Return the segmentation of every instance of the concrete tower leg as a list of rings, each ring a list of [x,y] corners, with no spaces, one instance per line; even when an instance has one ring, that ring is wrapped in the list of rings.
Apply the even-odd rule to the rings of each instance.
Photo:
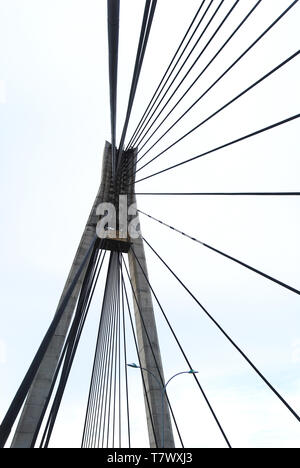
[[[83,281],[86,269],[86,267],[82,273],[64,312],[64,313],[31,387],[18,423],[17,428],[11,446],[13,448],[30,448],[39,420],[49,393],[55,371],[75,309]],[[111,152],[111,145],[106,142],[104,152],[101,184],[94,203],[76,254],[66,283],[59,304],[60,305],[76,273],[92,242],[95,235],[95,228],[97,223],[96,208],[105,198],[110,188],[110,178]]]
[[[147,394],[152,417],[152,422],[150,415],[145,395],[145,402],[150,445],[151,448],[155,448],[156,444],[153,430],[153,426],[156,436],[158,447],[162,448],[162,430],[164,425],[164,447],[169,448],[175,447],[169,410],[165,395],[164,412],[162,416],[162,387],[164,384],[164,377],[156,325],[150,288],[144,274],[148,277],[146,261],[142,237],[133,240],[132,247],[134,253],[130,250],[128,254],[131,279],[134,291],[134,306],[137,336],[141,366],[152,372],[160,380],[159,375],[161,375],[163,383],[159,386],[158,383],[150,373],[144,371],[145,393]],[[162,422],[164,416],[164,424]],[[144,328],[143,320],[145,324]]]
[[[143,240],[140,233],[140,237],[131,239],[132,245],[128,253],[129,265],[131,280],[134,292],[133,297],[136,327],[137,336],[141,366],[154,374],[162,384],[160,386],[156,380],[149,372],[143,371],[145,386],[144,395],[150,446],[151,448],[155,448],[157,443],[161,449],[163,439],[165,448],[171,448],[175,447],[170,415],[168,404],[164,394],[164,411],[162,408],[162,388],[165,383],[161,356],[152,299],[151,289],[145,275],[148,277],[148,273]],[[128,205],[136,204],[136,197],[133,190],[134,184],[134,173],[129,175],[129,187],[131,192],[128,196]],[[137,155],[135,149],[127,156],[135,163]],[[148,398],[151,414],[150,414],[146,397],[146,393]],[[153,427],[156,435],[156,441],[154,436]]]
[[[56,368],[75,309],[80,292],[86,270],[84,270],[68,303],[54,336],[46,353],[29,392],[12,443],[11,448],[30,448],[41,415],[50,390]],[[164,382],[163,371],[151,294],[149,286],[143,272],[148,274],[142,238],[132,239],[132,249],[134,253],[129,251],[129,262],[131,278],[136,299],[134,303],[136,325],[141,365],[153,373]],[[68,289],[93,240],[98,219],[96,208],[101,202],[115,202],[115,186],[112,180],[111,167],[111,145],[106,143],[104,152],[101,184],[89,217],[67,281],[60,300],[60,305]],[[146,410],[150,444],[152,448],[156,447],[155,436],[159,447],[162,443],[162,429],[164,425],[164,447],[174,447],[174,443],[171,422],[168,405],[164,403],[164,419],[162,419],[162,388],[148,372],[144,372],[145,386],[145,391],[148,397],[150,412],[146,403]],[[128,178],[128,174],[122,177],[128,188],[128,180],[133,181],[133,176]],[[128,198],[129,203],[135,202],[135,197],[133,191]],[[144,328],[143,320],[146,326],[147,335]],[[136,258],[137,257],[142,267],[140,267]],[[153,348],[155,359],[152,352]]]

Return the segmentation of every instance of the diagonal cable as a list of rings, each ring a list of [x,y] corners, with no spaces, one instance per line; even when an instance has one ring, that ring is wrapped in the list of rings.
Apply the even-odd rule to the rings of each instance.
[[[139,146],[141,141],[145,138],[143,135],[147,127],[151,120],[155,115],[170,90],[177,79],[181,72],[191,55],[211,24],[218,13],[224,2],[224,0],[221,0],[217,7],[213,13],[205,27],[191,50],[181,66],[180,67],[173,79],[156,106],[141,128],[134,142],[134,146]],[[184,76],[177,87],[180,87],[195,65],[213,38],[213,36],[203,49]],[[203,17],[204,17],[210,7],[212,3],[211,2],[208,7]],[[235,7],[240,0],[236,0]],[[217,34],[218,30],[214,34],[215,35]],[[218,29],[222,26],[221,24]],[[162,111],[161,109],[159,116]]]
[[[139,152],[145,147],[148,142],[181,101],[194,85],[200,77],[199,75],[188,88],[188,89],[180,99],[173,107],[172,109],[146,141],[141,145],[144,140],[165,109],[173,98],[177,92],[181,87],[196,65],[209,46],[215,38],[231,15],[234,11],[240,0],[236,0],[235,2],[226,14],[216,29],[198,55],[183,77],[163,106],[160,110],[158,114],[147,129],[146,125],[144,131],[135,145],[139,147]],[[230,37],[230,40],[234,35],[240,28],[245,21],[244,19],[243,21]],[[215,56],[209,63],[209,66],[220,52],[220,50]],[[204,72],[208,67],[207,65],[200,75],[202,76]],[[259,1],[251,12],[253,12],[255,8],[262,0]],[[227,40],[225,44],[226,45],[228,44],[229,40]],[[224,46],[220,49],[223,49],[225,46]],[[148,122],[150,124],[150,118]],[[247,14],[247,19],[249,16]]]
[[[300,192],[151,192],[136,192],[135,195],[140,196],[138,195],[155,196],[299,196]]]
[[[297,289],[259,270],[245,263],[240,260],[233,257],[197,239],[162,221],[140,210],[136,210],[149,218],[173,230],[201,245],[229,259],[267,279],[295,293],[300,295],[300,291]]]
[[[127,131],[131,113],[137,87],[142,66],[145,53],[150,32],[155,11],[157,2],[157,0],[146,0],[143,19],[141,29],[135,64],[132,80],[126,115],[119,146],[118,155],[118,167],[119,167],[121,160],[122,153]]]
[[[198,8],[196,13],[191,22],[184,36],[174,54],[163,76],[155,90],[151,98],[149,103],[146,108],[126,148],[126,152],[132,144],[138,131],[140,127],[143,123],[145,118],[147,118],[149,108],[151,112],[151,110],[171,76],[174,70],[175,69],[195,34],[200,24],[198,23],[196,27],[180,55],[170,73],[168,77],[167,76],[173,64],[192,28],[206,0],[202,0],[202,2]],[[161,86],[163,88],[160,90]]]
[[[107,0],[107,17],[108,39],[109,70],[110,107],[111,125],[112,162],[112,174],[115,175],[116,163],[116,123],[117,101],[117,86],[118,64],[119,29],[120,0]]]
[[[144,168],[159,157],[166,153],[166,152],[184,139],[196,130],[202,126],[238,100],[267,79],[268,78],[288,64],[293,60],[299,56],[300,51],[298,50],[291,55],[285,60],[278,65],[248,87],[229,101],[216,111],[202,121],[166,148],[141,167],[135,172],[138,172]],[[146,155],[145,153],[140,159]],[[148,152],[154,145],[147,151]],[[157,140],[155,144],[159,141]]]
[[[217,327],[221,332],[234,347],[248,363],[256,373],[265,383],[297,420],[300,423],[300,417],[296,412],[280,394],[261,372],[258,369],[250,359],[227,333],[200,302],[187,286],[182,282],[178,276],[173,270],[162,258],[157,252],[143,236],[143,240],[144,240],[148,246],[157,257],[166,267],[172,274],[181,285],[199,306],[208,317]]]
[[[148,278],[133,248],[132,250],[134,256],[140,267],[144,277],[145,278],[154,297],[172,334],[186,362],[191,371],[193,370],[190,361],[187,356],[169,320],[166,315],[158,298],[152,287]],[[193,372],[193,376],[211,412],[223,436],[228,447],[231,448],[231,445],[222,426],[205,393],[202,387],[196,374]]]
[[[258,130],[249,134],[243,136],[212,149],[207,151],[188,159],[168,167],[150,175],[137,180],[133,183],[137,183],[143,181],[161,174],[168,171],[179,167],[183,165],[196,160],[200,158],[216,152],[231,146],[268,131],[276,128],[285,124],[293,121],[299,118],[300,114],[296,114],[288,118]]]
[[[258,0],[258,1],[238,25],[223,44],[212,58],[202,70],[177,101],[166,115],[160,122],[148,138],[144,143],[138,150],[141,151],[169,117],[174,111],[181,102],[187,95],[215,60],[230,42],[232,39],[242,27],[251,16],[263,0]],[[184,80],[184,78],[175,89],[172,94],[164,105],[160,112],[160,115],[157,116],[147,131],[147,135],[151,129],[173,97],[174,96]],[[230,14],[232,9],[227,15],[223,21],[219,28],[222,26]],[[209,41],[206,46],[203,50],[198,57],[200,58],[205,48],[209,45]],[[192,105],[194,106],[198,102],[198,100]],[[192,107],[187,110],[188,113]],[[146,135],[145,133],[143,140]]]

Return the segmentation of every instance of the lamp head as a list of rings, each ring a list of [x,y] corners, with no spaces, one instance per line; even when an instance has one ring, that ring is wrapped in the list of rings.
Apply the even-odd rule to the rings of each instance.
[[[140,368],[139,367],[137,364],[133,363],[129,364],[126,365],[129,367],[136,368]]]

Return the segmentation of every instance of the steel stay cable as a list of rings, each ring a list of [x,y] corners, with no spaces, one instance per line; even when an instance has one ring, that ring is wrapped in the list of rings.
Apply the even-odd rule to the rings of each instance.
[[[117,294],[118,298],[117,307],[117,334],[116,339],[117,337],[116,356],[116,388],[115,386],[116,391],[115,395],[116,405],[116,411],[115,415],[116,421],[115,426],[119,429],[115,437],[116,441],[118,438],[118,447],[121,448],[121,432],[120,428],[121,422],[121,383],[120,368],[121,362],[120,364],[121,359],[120,346],[120,300],[119,277],[119,253],[117,253],[117,275],[116,279],[117,285]]]
[[[118,294],[117,279],[118,269],[116,266],[115,281],[115,288],[116,292],[115,307],[114,316],[115,314],[115,327],[114,340],[113,355],[112,376],[113,384],[112,389],[113,387],[112,395],[111,399],[113,408],[111,417],[112,421],[112,448],[114,448],[115,440],[115,414],[116,400],[117,378],[117,372],[118,362],[117,360],[118,356],[117,352],[118,348],[118,326],[119,322],[118,311],[119,298]],[[117,257],[118,254],[115,251],[114,254]],[[109,447],[109,441],[106,446]],[[115,264],[118,266],[118,263]]]
[[[139,212],[153,220],[171,229],[172,230],[177,232],[199,244],[225,257],[246,268],[283,287],[299,295],[300,295],[300,291],[297,289],[279,280],[241,261],[213,247],[208,244],[201,241],[192,236],[191,236],[176,228],[140,210],[136,210]]]
[[[150,32],[155,11],[157,2],[157,0],[146,0],[145,4],[144,13],[140,35],[133,75],[132,80],[127,109],[125,120],[122,132],[119,146],[118,159],[118,168],[120,163],[120,162],[129,122],[133,104],[139,79],[140,74],[145,53]]]
[[[97,362],[99,358],[99,346],[98,348],[99,336],[101,335],[107,324],[107,321],[103,313],[101,313],[98,334],[97,339],[93,366],[90,385],[90,389],[89,393],[86,413],[86,417],[84,426],[82,446],[91,446],[94,434],[94,428],[92,424],[94,418],[96,407],[95,378],[95,374],[98,379],[98,374],[96,374]],[[105,286],[103,302],[107,299],[105,299],[107,292],[108,286],[107,282],[109,267],[108,265],[107,276]],[[99,360],[102,364],[102,355]],[[103,323],[103,329],[101,327]]]
[[[112,418],[111,415],[111,407],[113,396],[112,390],[113,386],[113,380],[114,372],[116,368],[116,356],[115,351],[116,347],[117,335],[116,331],[117,329],[117,303],[118,301],[116,283],[116,269],[115,267],[114,278],[114,291],[115,289],[114,295],[115,297],[113,310],[114,320],[113,339],[111,355],[110,380],[109,404],[107,419],[108,424],[106,448],[110,447],[109,446],[110,423]],[[113,252],[114,257],[116,257],[116,252]]]
[[[89,264],[83,283],[74,319],[68,337],[68,345],[66,348],[66,352],[62,369],[60,380],[48,419],[41,442],[40,447],[48,447],[50,439],[65,389],[74,359],[78,345],[85,322],[91,301],[91,294],[99,263],[101,254],[95,249],[91,256]]]
[[[3,448],[8,438],[13,425],[19,413],[38,370],[41,362],[46,352],[67,304],[91,254],[93,248],[98,238],[95,236],[92,241],[63,299],[48,329],[36,354],[32,361],[26,374],[0,426],[0,448]]]
[[[108,331],[106,340],[103,344],[105,349],[104,354],[104,358],[102,366],[101,379],[99,380],[97,394],[97,402],[96,415],[97,421],[96,432],[94,440],[94,445],[99,447],[100,434],[101,430],[102,418],[102,410],[104,402],[106,385],[107,366],[109,361],[109,354],[110,344],[112,329],[112,318],[111,309],[112,307],[111,302],[107,306],[106,312],[108,324]]]
[[[103,349],[101,355],[95,355],[90,386],[90,389],[86,413],[86,418],[83,437],[82,447],[91,447],[95,429],[93,423],[95,415],[97,402],[96,391],[97,385],[99,382],[101,369],[103,365],[104,354]],[[107,338],[107,333],[102,340],[103,344]],[[108,323],[104,323],[104,330],[106,327]],[[98,360],[100,361],[100,365],[98,367]],[[103,330],[100,331],[103,332]],[[99,348],[98,351],[99,354]]]
[[[112,285],[112,300],[110,310],[112,323],[110,344],[109,347],[109,358],[107,362],[106,387],[106,393],[104,407],[104,412],[102,411],[103,417],[102,440],[101,445],[103,449],[104,447],[106,438],[108,447],[108,443],[109,425],[110,423],[107,411],[107,403],[109,405],[110,400],[109,396],[111,391],[112,367],[113,363],[113,351],[114,347],[115,327],[116,322],[115,311],[116,296],[115,283],[115,270],[116,266],[114,253],[112,251],[113,266],[113,270],[111,279]],[[107,423],[107,432],[105,429]],[[107,436],[105,438],[105,431]]]
[[[104,357],[101,370],[100,379],[97,386],[97,403],[95,417],[96,425],[96,429],[94,434],[93,445],[99,448],[99,444],[101,428],[102,420],[102,410],[104,402],[106,385],[107,363],[109,360],[109,352],[112,329],[112,316],[111,312],[112,302],[112,288],[111,283],[109,286],[108,301],[106,301],[104,307],[103,312],[106,316],[107,322],[107,330],[106,341],[104,341],[100,334],[100,343],[103,342],[104,350]],[[111,273],[112,269],[111,268],[108,280],[110,281],[111,277]]]
[[[113,298],[111,310],[112,318],[112,325],[110,342],[109,349],[109,360],[107,364],[106,385],[105,394],[104,411],[103,413],[101,408],[101,415],[103,415],[103,420],[102,435],[98,440],[98,447],[99,443],[101,437],[101,447],[104,448],[105,436],[105,431],[107,419],[107,415],[108,397],[111,387],[109,384],[111,375],[112,353],[114,340],[115,318],[114,310],[115,296],[115,286],[114,282],[115,268],[114,256],[112,251],[113,267],[112,281],[113,283]],[[107,426],[109,426],[109,422],[108,420]]]
[[[243,351],[227,333],[200,302],[196,297],[189,289],[180,279],[175,273],[155,250],[143,236],[143,240],[144,240],[148,246],[172,274],[182,286],[200,307],[203,311],[208,317],[217,327],[221,332],[234,347],[248,363],[253,369],[256,373],[265,383],[284,405],[296,419],[300,422],[300,417],[296,412],[279,393],[267,379],[258,369]]]
[[[124,299],[124,294],[123,285],[121,282],[121,287],[122,309],[122,313],[123,335],[123,350],[124,360],[125,382],[126,399],[127,421],[127,428],[128,444],[129,448],[131,448],[131,444],[130,423],[130,418],[129,395],[128,377],[127,364],[127,351],[126,328],[125,314]],[[122,264],[121,266],[119,266],[120,270],[121,276],[122,274],[122,270],[121,272]],[[120,255],[119,257],[119,265],[120,265]],[[121,279],[122,282],[122,276],[120,279]]]
[[[151,0],[146,0],[144,8],[144,10],[142,22],[139,39],[136,56],[133,75],[132,78],[131,83],[131,87],[129,95],[129,101],[127,107],[127,112],[126,116],[127,118],[127,115],[129,111],[129,104],[131,96],[133,92],[133,87],[136,80],[136,74],[137,76],[140,60],[141,52],[143,44],[145,37],[145,32],[149,15],[150,6],[151,4]],[[126,117],[125,119],[125,123],[124,124],[120,142],[119,147],[119,153],[121,152],[124,142],[125,136],[123,139],[124,128],[126,123]]]
[[[105,404],[104,401],[104,396],[103,399],[101,413],[103,415],[102,424],[102,447],[104,447],[105,433],[105,429],[107,424],[106,437],[106,444],[108,448],[108,441],[110,425],[110,416],[109,418],[110,411],[106,412],[108,402],[108,408],[110,408],[111,399],[112,379],[113,360],[114,356],[113,349],[114,351],[115,326],[116,322],[115,309],[116,300],[115,277],[115,271],[116,267],[115,262],[115,256],[113,252],[111,253],[112,259],[112,269],[110,281],[111,281],[111,300],[109,308],[109,312],[111,317],[111,332],[109,344],[108,357],[106,364],[105,394]],[[100,442],[100,431],[99,433],[99,444]],[[103,403],[104,405],[104,413],[103,410]]]
[[[262,77],[253,83],[248,87],[214,112],[174,142],[145,164],[138,169],[137,169],[135,173],[140,171],[177,144],[196,130],[202,126],[213,118],[238,100],[275,73],[289,63],[298,56],[300,52],[298,50]],[[160,140],[157,140],[155,144],[144,153],[139,160],[147,154],[156,144]],[[172,125],[176,125],[177,121]],[[164,136],[163,135],[160,139]]]
[[[30,448],[34,448],[36,443],[43,420],[49,404],[60,370],[62,364],[70,341],[70,334],[68,334],[58,361],[49,392],[43,408],[43,410],[40,416],[31,442]]]
[[[111,256],[109,262],[105,287],[99,326],[95,352],[93,368],[91,378],[90,391],[90,395],[94,394],[92,400],[89,398],[87,406],[87,413],[89,410],[91,414],[87,445],[95,446],[96,440],[96,435],[98,426],[98,422],[96,422],[96,427],[94,422],[98,421],[98,417],[99,398],[96,396],[100,396],[99,385],[102,384],[103,378],[103,370],[108,348],[105,344],[108,343],[110,326],[109,316],[106,312],[107,301],[111,298],[111,285],[109,281],[111,269]],[[100,355],[99,351],[101,347],[101,344],[105,354]],[[98,390],[96,395],[96,388]],[[92,420],[94,423],[93,427]],[[100,374],[101,367],[102,369]]]
[[[170,84],[152,113],[149,118],[149,115],[161,94],[164,88],[161,90],[150,109],[147,116],[144,121],[139,130],[132,144],[137,147],[140,136],[143,132],[148,123],[152,118],[155,114],[160,105],[171,88],[192,54],[199,43],[203,36],[224,2],[224,0],[221,1],[217,8],[214,12],[208,23],[197,39],[195,43],[182,64],[180,65],[179,69],[176,73]],[[210,2],[199,22],[197,28],[198,29],[209,10],[214,0],[210,0]],[[175,70],[177,65],[180,60],[179,59],[173,69],[168,79],[170,80],[174,70]],[[190,40],[188,44],[189,46]]]
[[[66,384],[70,360],[71,362],[72,350],[76,337],[76,330],[78,327],[82,316],[83,310],[82,304],[86,296],[90,276],[94,263],[94,259],[95,251],[93,251],[85,276],[81,290],[77,307],[74,315],[74,319],[67,337],[67,345],[65,349],[66,351],[64,356],[62,369],[60,379],[48,418],[40,444],[40,448],[48,447],[49,442],[54,423],[54,422],[62,396],[64,385]]]
[[[117,384],[118,356],[118,348],[119,326],[119,295],[117,283],[117,277],[118,271],[117,269],[116,278],[116,288],[117,292],[116,311],[116,326],[115,339],[114,360],[115,364],[114,369],[114,375],[113,408],[113,414],[112,418],[113,422],[112,437],[112,448],[115,448],[115,440],[116,418],[116,402],[117,388]]]
[[[105,435],[105,431],[103,431],[104,437],[102,440],[102,449],[105,445],[105,438],[106,440],[106,448],[108,448],[109,442],[110,420],[111,395],[114,364],[114,356],[115,340],[116,318],[116,288],[115,279],[116,269],[115,256],[115,252],[112,252],[114,263],[113,278],[112,276],[113,286],[113,293],[112,312],[113,322],[112,333],[112,337],[110,351],[110,356],[108,370],[108,381],[107,379],[109,389],[107,393],[108,410],[106,414],[106,407],[104,414],[105,416],[103,420],[107,422],[107,426],[106,437]]]
[[[111,352],[110,380],[109,403],[109,409],[107,417],[108,424],[106,444],[106,448],[110,447],[109,446],[109,440],[111,419],[113,419],[111,412],[112,401],[113,399],[113,394],[112,390],[114,385],[113,384],[113,379],[115,374],[116,364],[116,353],[117,329],[118,320],[117,315],[118,294],[117,287],[117,270],[118,268],[117,253],[113,252],[114,259],[115,263],[114,274],[114,296],[113,313],[114,319],[113,338]]]
[[[131,249],[139,265],[144,277],[146,280],[151,290],[167,324],[181,352],[190,370],[193,370],[193,368],[174,330],[168,318],[165,313],[163,308],[144,270],[133,249]],[[212,407],[198,379],[197,374],[193,373],[193,376],[195,380],[197,385],[201,392],[205,400],[214,419],[220,430],[223,437],[224,437],[225,441],[229,448],[231,448],[231,445],[217,417],[215,412]]]
[[[298,2],[298,0],[294,0],[263,32],[255,41],[251,43],[249,47],[222,73],[217,80],[215,80],[211,86],[182,114],[180,118],[175,121],[165,134],[162,135],[158,141],[146,151],[149,152],[156,144],[156,143],[162,139],[164,135],[174,127],[198,102],[224,77],[227,73],[239,63],[241,59],[251,51],[254,46],[260,42],[262,38],[280,22],[285,16]],[[136,162],[139,162],[146,153]],[[217,54],[217,56],[222,49],[222,47]],[[200,78],[201,74],[196,79]],[[209,63],[207,67],[211,64]],[[226,45],[226,41],[224,45]]]
[[[148,119],[144,124],[144,125],[140,130],[139,135],[135,142],[134,143],[135,146],[139,146],[140,143],[144,137],[142,137],[143,134],[148,125],[152,118],[155,114],[171,88],[182,70],[188,59],[190,57],[196,46],[200,41],[205,33],[217,14],[223,4],[225,0],[221,0],[209,21],[202,32],[193,48],[190,52],[188,56],[173,79],[162,97],[152,113]],[[190,68],[183,80],[184,81],[186,77],[190,73]]]
[[[31,442],[31,448],[34,448],[41,426],[46,412],[57,380],[60,370],[62,364],[65,358],[66,353],[69,345],[71,337],[70,332],[68,335],[62,351],[55,371],[50,389],[41,414]],[[97,273],[97,278],[94,274],[94,285],[92,291],[90,292],[87,304],[84,304],[88,312],[90,305],[94,293],[94,289],[97,283],[102,266],[105,255],[105,251],[102,260]],[[101,251],[96,264],[95,269],[95,273],[97,269],[100,262],[102,251]],[[84,322],[82,325],[80,324],[79,328],[83,328]]]
[[[145,146],[154,135],[164,123],[180,103],[204,74],[210,66],[229,43],[231,40],[246,22],[251,16],[263,0],[258,0],[256,4],[253,7],[247,14],[219,49],[217,52],[197,76],[192,83],[181,96],[159,124],[151,134],[144,144],[143,147],[139,148],[139,152]],[[160,115],[162,112],[171,100],[179,88],[181,84],[180,83],[169,98],[161,110]],[[158,115],[147,132],[148,133],[152,127],[159,117]],[[199,101],[197,100],[193,106],[189,107],[187,113]]]
[[[121,448],[122,446],[122,433],[121,429],[122,425],[122,402],[121,393],[122,389],[121,372],[121,303],[120,286],[120,282],[119,259],[119,252],[118,255],[118,261],[117,266],[118,264],[117,280],[118,296],[119,300],[117,305],[118,307],[118,371],[117,369],[118,375],[118,413],[118,430],[119,428],[118,435],[118,447]]]
[[[102,336],[102,347],[107,339],[108,334],[107,332],[108,326],[108,322],[107,317],[101,314],[100,320],[102,327],[98,332],[98,336],[96,346],[95,355],[92,373],[90,387],[90,391],[87,408],[86,418],[88,418],[87,437],[86,447],[91,446],[94,436],[95,428],[93,424],[95,417],[97,405],[97,394],[96,389],[98,388],[101,371],[104,361],[104,356],[103,347],[102,350],[97,346],[98,342],[99,336]],[[106,287],[105,292],[106,294],[107,289]],[[104,351],[106,348],[104,346]],[[86,426],[84,430],[86,430]]]
[[[117,86],[118,64],[119,29],[120,0],[107,0],[107,24],[108,42],[109,74],[109,82],[110,104],[111,126],[112,159],[112,174],[115,175],[116,163],[116,128],[117,96]]]
[[[107,394],[107,381],[108,365],[110,358],[110,352],[111,340],[113,324],[112,303],[113,299],[113,285],[111,280],[112,276],[113,264],[111,254],[111,266],[109,274],[110,290],[108,303],[105,304],[104,312],[108,315],[109,324],[108,337],[105,353],[105,359],[102,374],[100,390],[98,393],[98,400],[96,418],[97,423],[97,427],[95,436],[94,441],[94,446],[99,448],[100,444],[100,439],[103,428],[105,421],[103,423],[103,407]]]
[[[92,384],[94,388],[95,400],[93,407],[91,426],[92,435],[90,445],[96,447],[99,422],[99,412],[101,399],[103,398],[102,389],[104,384],[105,370],[105,365],[108,353],[108,348],[111,326],[110,314],[108,313],[112,296],[111,293],[111,286],[109,282],[111,271],[111,257],[110,259],[104,295],[98,335],[95,353],[95,368],[92,375],[93,380]]]
[[[226,143],[188,159],[168,167],[150,175],[137,180],[134,182],[127,185],[129,186],[148,179],[156,176],[168,171],[176,168],[205,156],[209,155],[231,146],[268,131],[295,120],[299,118],[300,114],[296,114],[288,118],[253,132]]]
[[[112,432],[112,448],[115,448],[116,430],[116,413],[117,397],[117,393],[118,375],[117,373],[119,364],[118,363],[118,350],[119,342],[118,344],[119,330],[119,303],[120,301],[118,285],[118,252],[115,252],[116,262],[115,284],[116,290],[116,299],[115,308],[116,306],[115,314],[116,318],[115,335],[114,359],[114,378],[113,376],[114,383],[113,390],[113,394],[112,398],[113,402],[112,425],[113,425]]]
[[[136,133],[139,129],[141,124],[150,107],[158,92],[168,73],[172,65],[191,29],[205,2],[205,0],[203,0],[197,11],[184,36],[179,45],[168,66],[151,99],[136,128],[126,148],[126,152],[127,151],[132,142],[135,137]],[[182,56],[197,30],[199,26],[199,22],[198,25],[194,31],[191,37],[180,56],[175,65],[171,73],[172,74]],[[168,81],[169,77],[163,86],[164,87]]]
[[[118,370],[119,376],[119,448],[123,447],[122,446],[122,430],[121,432],[122,424],[122,414],[121,383],[121,303],[120,282],[120,273],[119,260],[120,254],[118,254],[118,281],[119,301],[118,305],[119,311],[119,338],[118,336],[119,342],[119,366]]]
[[[140,368],[142,366],[140,358],[139,350],[136,336],[132,316],[129,301],[127,290],[123,273],[122,261],[123,263],[124,261],[122,254],[121,254],[120,271],[121,271],[122,287],[123,291],[125,294],[127,309],[130,320],[131,328],[134,340],[135,347]],[[145,380],[143,372],[141,372],[141,380],[142,378],[143,389],[147,405],[148,413],[150,417],[150,420],[154,438],[156,447],[157,448],[159,447],[158,443],[158,439],[155,430],[152,413],[149,401],[148,392],[147,394]],[[127,365],[127,362],[124,364]]]
[[[164,110],[175,95],[184,82],[200,59],[208,47],[217,35],[232,13],[238,4],[240,0],[236,0],[219,25],[205,45],[181,80],[163,106],[160,110],[159,113],[151,124],[146,130],[146,127],[144,133],[135,145],[139,147],[138,152],[142,150],[158,129],[166,119],[173,111],[176,107],[180,101],[179,100],[176,104],[156,129],[141,147],[140,146],[143,141],[144,140],[155,123],[159,118]],[[187,94],[197,80],[197,78],[193,83],[188,89],[185,94]],[[202,76],[203,72],[202,70],[201,74]]]
[[[89,392],[88,397],[84,424],[81,444],[81,448],[86,448],[90,446],[90,440],[92,436],[92,424],[93,416],[95,405],[95,393],[93,385],[92,385],[90,381]],[[93,363],[92,374],[93,376],[94,374],[96,364],[94,359]]]
[[[151,192],[136,192],[135,195],[138,196],[142,195],[153,196],[299,196],[300,192]]]
[[[95,284],[94,283],[94,287],[93,290],[95,288]],[[90,297],[90,299],[91,299],[91,298]],[[90,302],[90,301],[89,300],[89,302]]]
[[[107,420],[107,426],[106,437],[105,434],[105,430],[103,428],[102,448],[104,448],[104,442],[106,438],[106,448],[108,448],[109,433],[110,425],[110,409],[111,397],[112,381],[114,356],[115,332],[116,319],[115,312],[116,295],[115,286],[115,261],[114,263],[114,271],[112,280],[113,282],[113,295],[112,314],[113,318],[112,337],[110,350],[110,354],[108,372],[108,378],[107,383],[108,387],[107,396],[105,404],[104,417],[104,428]],[[114,252],[112,252],[113,260],[114,262]],[[108,406],[108,413],[106,411]],[[107,404],[108,401],[108,405]]]
[[[117,337],[118,341],[117,356],[117,361],[118,365],[117,372],[117,394],[118,398],[117,402],[118,406],[118,412],[117,416],[118,424],[118,447],[121,448],[122,446],[122,436],[121,432],[122,422],[122,404],[121,393],[122,389],[121,378],[121,319],[120,312],[121,314],[120,303],[121,299],[120,295],[119,280],[119,267],[118,269],[117,282],[118,290],[118,294],[119,300],[117,305],[118,307],[118,322],[117,333],[118,333]],[[118,258],[119,260],[119,253]]]

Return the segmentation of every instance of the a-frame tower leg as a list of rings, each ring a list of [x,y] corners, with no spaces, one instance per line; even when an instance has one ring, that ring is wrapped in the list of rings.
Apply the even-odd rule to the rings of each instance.
[[[37,426],[50,390],[56,368],[74,312],[80,292],[86,269],[86,267],[83,271],[70,299],[65,309],[64,313],[49,347],[38,371],[27,398],[17,426],[11,446],[13,448],[30,448]],[[106,176],[107,172],[107,167],[111,162],[111,145],[107,142],[104,150],[102,174],[102,181],[85,228],[60,300],[59,305],[60,305],[93,240],[95,233],[95,228],[97,223],[96,208],[105,198],[108,181]]]
[[[58,326],[54,336],[41,364],[27,397],[12,443],[11,448],[30,448],[51,387],[56,368],[74,312],[84,278],[86,270],[83,270]],[[164,383],[163,371],[150,287],[145,277],[148,274],[142,238],[132,239],[132,251],[129,251],[129,263],[131,280],[134,292],[134,303],[136,326],[141,365],[156,375]],[[64,289],[60,301],[60,305],[72,281],[95,236],[95,230],[98,219],[96,208],[101,202],[110,202],[115,199],[114,186],[112,182],[111,165],[111,145],[106,143],[104,152],[101,184],[90,214]],[[161,389],[149,373],[144,373],[145,388],[150,408],[146,405],[146,409],[150,448],[161,447],[162,435],[162,429],[164,425],[164,447],[174,447],[174,442],[168,405],[164,404],[164,423],[162,423],[162,410]],[[128,195],[131,203],[136,200],[133,193]],[[133,179],[127,175],[123,179],[127,188],[127,181]],[[134,158],[134,151],[130,156]]]
[[[154,312],[150,285],[148,277],[148,272],[143,240],[140,227],[139,228],[139,236],[131,239],[131,248],[128,253],[129,267],[132,286],[137,338],[139,350],[140,366],[148,370],[143,372],[143,379],[145,384],[144,395],[150,446],[151,448],[162,447],[162,440],[164,448],[172,448],[175,446],[168,403],[164,394],[164,405],[162,405],[162,388],[165,382],[159,343]],[[137,150],[132,150],[124,154],[125,164],[130,161],[129,167],[134,168],[127,176],[129,190],[128,191],[128,205],[136,204],[136,197],[134,191],[135,170],[137,157]],[[138,218],[134,225],[141,226]]]
[[[146,395],[144,394],[149,438],[151,448],[162,447],[162,440],[164,440],[164,448],[174,448],[174,441],[168,405],[166,401],[162,410],[162,385],[164,385],[164,376],[157,331],[150,288],[145,275],[148,276],[145,254],[142,237],[133,240],[132,247],[128,254],[131,279],[134,291],[133,297],[137,336],[141,366],[154,374],[162,382],[160,386],[155,378],[147,371],[143,372],[145,387],[151,412],[151,416],[148,406]],[[164,439],[162,436],[162,431],[164,431]],[[161,422],[164,417],[164,423]],[[167,399],[164,394],[163,398]]]

